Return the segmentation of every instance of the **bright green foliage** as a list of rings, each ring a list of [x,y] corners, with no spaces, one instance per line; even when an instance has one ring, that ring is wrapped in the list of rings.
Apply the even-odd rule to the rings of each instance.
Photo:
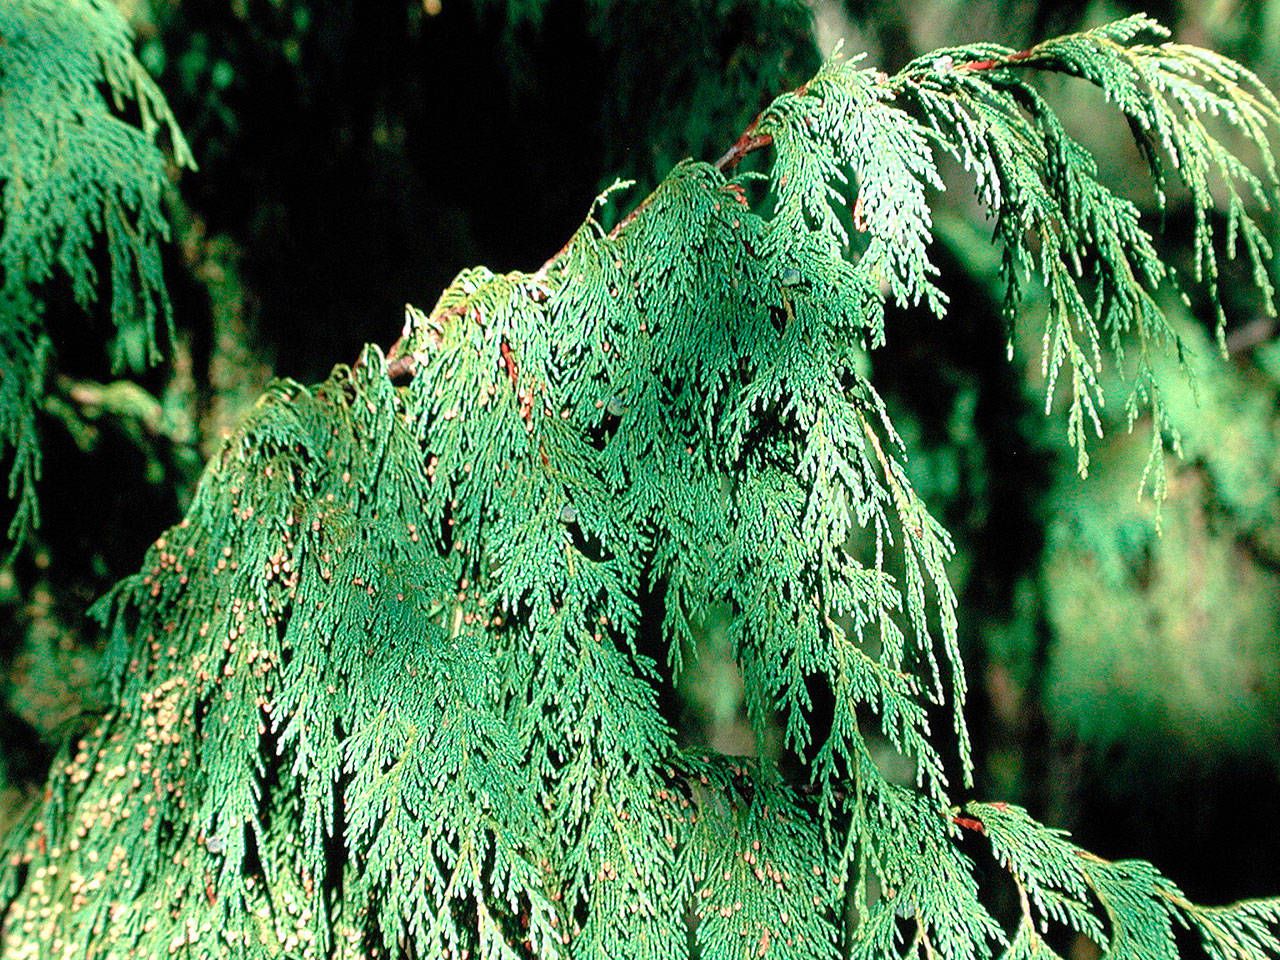
[[[110,351],[115,367],[138,369],[159,359],[157,326],[170,320],[158,245],[169,233],[160,206],[166,184],[165,159],[156,141],[166,131],[177,163],[192,166],[192,159],[163,98],[133,55],[131,32],[111,0],[8,0],[0,9],[0,178],[4,198],[0,245],[0,453],[12,456],[8,495],[18,501],[8,536],[20,540],[38,519],[35,484],[41,471],[36,419],[54,346],[43,321],[50,283],[69,283],[76,305],[85,310],[106,299],[115,333]],[[105,264],[97,253],[105,246]],[[99,276],[105,265],[109,280]],[[137,124],[121,115],[134,114]]]
[[[1240,67],[1202,51],[1138,41],[1161,30],[1142,17],[1017,53],[989,45],[949,50],[890,76],[839,61],[768,108],[741,145],[773,144],[766,170],[732,177],[734,153],[716,166],[687,160],[609,234],[591,217],[553,260],[534,274],[464,271],[428,315],[411,307],[389,362],[375,346],[316,388],[277,382],[207,469],[187,518],[155,543],[141,574],[122,582],[100,608],[108,627],[113,709],[61,762],[5,872],[4,957],[743,957],[1047,957],[1039,919],[1083,932],[1116,958],[1176,956],[1170,923],[1191,923],[1219,958],[1277,956],[1274,904],[1195,908],[1148,865],[1097,861],[1010,808],[953,806],[950,783],[969,770],[948,538],[907,481],[902,446],[861,364],[864,350],[884,342],[887,300],[946,311],[929,253],[939,156],[950,152],[974,173],[1006,258],[1011,320],[1018,286],[1038,274],[1052,304],[1045,364],[1072,382],[1070,432],[1082,455],[1103,347],[1140,358],[1135,391],[1160,410],[1145,364],[1169,333],[1156,299],[1166,274],[1133,207],[1111,194],[1026,80],[1032,66],[1085,75],[1174,158],[1201,215],[1197,244],[1210,287],[1215,215],[1204,178],[1213,167],[1253,183],[1202,123],[1215,111],[1258,142],[1276,104]],[[710,610],[726,611],[752,720],[762,737],[776,716],[813,782],[788,786],[773,766],[682,749],[658,709],[659,687],[697,641],[693,626]],[[979,833],[1028,899],[1022,924],[1003,929],[972,855]],[[872,738],[883,736],[915,767],[914,784],[892,784],[872,757]],[[1228,230],[1259,258],[1267,252],[1243,208],[1228,204]],[[814,696],[831,699],[830,725],[814,723]],[[958,750],[934,726],[949,712]]]
[[[1002,803],[988,804],[975,803],[966,808],[990,843],[992,853],[1009,872],[1016,886],[1022,914],[1004,960],[1057,957],[1042,936],[1050,923],[1078,931],[1102,948],[1105,957],[1151,960],[1176,960],[1180,955],[1174,932],[1180,929],[1193,930],[1210,960],[1274,956],[1280,952],[1280,940],[1273,931],[1280,922],[1280,901],[1249,901],[1226,908],[1207,908],[1190,903],[1176,886],[1143,861],[1105,861],[1073,845],[1061,833],[1036,823],[1023,810]]]
[[[1162,495],[1161,429],[1167,426],[1151,366],[1151,347],[1177,339],[1165,322],[1156,294],[1171,278],[1140,222],[1137,208],[1098,183],[1096,163],[1067,134],[1043,100],[1023,83],[975,81],[971,74],[947,66],[963,51],[944,51],[929,66],[954,78],[939,91],[927,80],[916,85],[923,107],[952,121],[958,157],[976,176],[979,196],[996,218],[996,237],[1003,241],[1007,312],[1012,322],[1022,273],[1039,272],[1051,307],[1043,338],[1043,367],[1049,378],[1048,409],[1059,375],[1065,372],[1070,392],[1068,430],[1082,475],[1087,469],[1086,434],[1090,425],[1101,436],[1101,346],[1105,342],[1122,362],[1127,349],[1138,353],[1126,407],[1131,425],[1145,404],[1157,422],[1148,469],[1153,471],[1157,497]],[[1212,186],[1216,182],[1227,195],[1224,245],[1231,256],[1243,245],[1270,313],[1274,314],[1273,292],[1264,263],[1271,251],[1263,232],[1244,204],[1247,197],[1267,206],[1265,183],[1212,134],[1212,118],[1220,117],[1241,129],[1258,149],[1269,183],[1275,184],[1276,166],[1262,127],[1277,118],[1278,102],[1246,69],[1209,51],[1165,42],[1156,46],[1133,43],[1144,31],[1160,30],[1144,17],[1134,17],[1091,32],[1045,42],[1018,56],[1020,63],[1056,70],[1094,82],[1125,116],[1153,170],[1158,198],[1163,205],[1170,179],[1188,190],[1196,218],[1194,280],[1206,283],[1215,307],[1218,267]],[[1002,47],[981,51],[997,59],[1010,54]],[[1044,204],[1044,186],[1056,194],[1056,203]],[[1219,337],[1226,322],[1218,306]]]

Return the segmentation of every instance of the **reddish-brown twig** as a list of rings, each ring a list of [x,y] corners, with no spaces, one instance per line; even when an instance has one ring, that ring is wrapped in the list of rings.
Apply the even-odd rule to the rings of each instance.
[[[774,139],[769,133],[759,134],[755,133],[756,122],[751,125],[740,137],[713,165],[722,173],[728,173],[743,159],[752,152],[771,145]]]
[[[958,71],[971,72],[979,72],[1014,63],[1027,59],[1034,55],[1036,48],[1029,48],[1001,58],[962,62],[953,68]]]

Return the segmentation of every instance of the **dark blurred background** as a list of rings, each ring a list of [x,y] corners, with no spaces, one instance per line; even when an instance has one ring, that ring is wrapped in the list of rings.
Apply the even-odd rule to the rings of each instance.
[[[1181,39],[1238,57],[1280,89],[1280,5],[1260,0],[1157,0],[1146,7],[1067,0],[930,0],[926,2],[735,0],[523,0],[120,0],[138,32],[140,54],[180,118],[201,168],[178,179],[170,207],[176,235],[168,271],[179,336],[172,361],[144,382],[158,408],[84,395],[46,424],[45,519],[36,547],[0,573],[0,826],[13,820],[42,783],[55,748],[99,704],[93,683],[98,642],[84,611],[115,579],[133,571],[146,544],[179,516],[204,460],[272,374],[316,381],[372,340],[386,346],[397,338],[406,301],[426,308],[461,267],[482,263],[496,270],[533,269],[563,244],[599,191],[620,176],[638,181],[618,204],[626,210],[680,157],[716,158],[771,97],[804,81],[838,41],[889,71],[933,47],[986,38],[1017,46],[1145,8]],[[1193,355],[1194,384],[1171,362],[1160,374],[1182,443],[1161,513],[1137,496],[1150,425],[1126,429],[1123,383],[1113,384],[1108,439],[1095,443],[1090,478],[1078,479],[1060,411],[1045,417],[1039,362],[1040,301],[1030,294],[1008,363],[993,247],[963,177],[938,199],[938,249],[953,307],[945,321],[898,310],[870,367],[909,446],[911,476],[958,541],[953,573],[973,688],[970,722],[976,741],[978,796],[1019,802],[1104,856],[1150,858],[1195,898],[1209,903],[1280,892],[1280,429],[1280,340],[1237,264],[1226,266],[1229,361],[1216,358],[1207,303],[1169,305]],[[1045,90],[1118,191],[1143,206],[1169,259],[1183,266],[1191,223],[1176,201],[1158,214],[1139,157],[1103,99],[1083,84],[1053,82]],[[737,754],[774,747],[755,743],[742,715],[741,679],[712,616],[698,661],[682,676],[672,718],[686,738]],[[61,368],[87,383],[109,380],[96,354],[59,343]]]

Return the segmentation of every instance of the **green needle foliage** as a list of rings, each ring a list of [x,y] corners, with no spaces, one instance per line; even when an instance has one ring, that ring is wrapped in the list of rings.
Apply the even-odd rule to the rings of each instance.
[[[1167,43],[1159,25],[1141,16],[1017,52],[990,44],[945,50],[891,76],[836,60],[800,89],[777,98],[719,163],[682,162],[638,208],[607,232],[592,214],[559,254],[534,274],[465,270],[428,313],[408,308],[403,336],[387,357],[376,346],[317,386],[276,382],[207,469],[186,518],[156,541],[142,569],[101,602],[113,707],[56,765],[44,799],[5,861],[1,952],[7,960],[37,957],[946,957],[1048,957],[1075,930],[1114,958],[1178,958],[1188,928],[1214,958],[1280,957],[1280,902],[1199,908],[1146,863],[1100,861],[1011,806],[955,803],[970,774],[948,538],[907,481],[903,447],[861,362],[884,339],[890,303],[947,312],[932,260],[930,198],[947,155],[972,174],[1004,259],[1010,323],[1024,284],[1042,283],[1051,306],[1043,341],[1051,402],[1061,379],[1082,471],[1105,355],[1131,379],[1130,416],[1151,410],[1156,455],[1165,418],[1150,366],[1153,352],[1178,346],[1159,306],[1172,281],[1134,207],[1112,193],[1030,83],[1036,69],[1080,76],[1098,85],[1149,151],[1157,191],[1185,189],[1196,212],[1196,276],[1213,294],[1218,261],[1243,245],[1265,294],[1267,246],[1245,200],[1263,200],[1275,178],[1265,132],[1280,107],[1243,67],[1206,51]],[[662,687],[690,653],[707,610],[723,611],[760,736],[777,720],[810,781],[789,784],[774,765],[683,749],[657,706]],[[884,739],[915,768],[914,783],[892,783],[872,756]],[[1214,131],[1256,147],[1270,183],[1259,180]],[[769,149],[763,169],[737,174],[743,158]],[[1017,899],[1012,921],[997,909],[1002,890]]]
[[[160,204],[167,184],[165,156],[157,142],[166,133],[178,165],[195,165],[164,99],[133,54],[131,31],[111,0],[6,0],[0,9],[0,191],[3,215],[0,243],[0,455],[12,457],[7,490],[17,509],[9,527],[9,539],[21,542],[39,517],[35,486],[41,470],[37,417],[55,344],[44,322],[53,284],[68,283],[76,306],[87,312],[100,300],[108,301],[113,334],[110,351],[114,368],[137,370],[159,359],[158,326],[172,327],[162,271],[160,244],[169,234]]]

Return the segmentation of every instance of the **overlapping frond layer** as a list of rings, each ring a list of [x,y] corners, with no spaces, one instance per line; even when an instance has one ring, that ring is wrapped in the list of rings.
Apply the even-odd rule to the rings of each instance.
[[[1021,282],[1038,273],[1050,307],[1043,340],[1042,367],[1048,379],[1046,407],[1053,405],[1057,380],[1065,375],[1069,393],[1068,431],[1082,475],[1088,470],[1087,432],[1101,433],[1099,374],[1104,343],[1122,364],[1128,352],[1136,354],[1126,406],[1131,425],[1145,407],[1154,421],[1152,454],[1144,477],[1162,497],[1161,432],[1169,428],[1150,363],[1150,349],[1178,342],[1166,323],[1159,299],[1177,287],[1133,204],[1102,185],[1094,158],[1070,136],[1045,100],[1025,79],[1027,69],[1049,70],[1089,80],[1124,115],[1152,172],[1155,194],[1162,207],[1179,184],[1194,219],[1195,267],[1191,281],[1201,283],[1215,309],[1220,346],[1226,321],[1216,287],[1220,256],[1235,257],[1243,246],[1267,312],[1275,314],[1274,293],[1265,264],[1272,253],[1256,211],[1268,209],[1278,180],[1267,127],[1280,119],[1280,102],[1246,68],[1212,52],[1179,44],[1138,42],[1167,39],[1168,31],[1145,16],[1135,16],[1092,31],[1050,40],[1019,53],[993,44],[945,50],[909,65],[897,79],[902,100],[912,102],[976,180],[978,196],[995,220],[995,238],[1003,248],[1007,314],[1012,323]],[[1264,172],[1260,177],[1231,147],[1230,138],[1241,138],[1256,151]]]
[[[8,536],[19,540],[38,518],[35,484],[41,468],[36,416],[53,347],[42,320],[49,283],[68,283],[77,304],[86,311],[100,300],[107,302],[115,333],[109,350],[116,366],[137,369],[158,359],[160,330],[171,324],[158,244],[169,234],[160,204],[166,181],[166,159],[157,142],[165,135],[178,165],[193,165],[189,151],[161,94],[133,55],[131,32],[115,4],[107,0],[11,0],[0,9],[0,187],[3,216],[0,243],[0,453],[12,457],[8,494],[18,505]]]
[[[1158,115],[1185,176],[1218,148],[1183,131],[1204,110],[1250,101],[1215,74],[1197,73],[1204,101],[1169,79],[1205,55],[1131,44],[1146,21],[1131,21],[1019,54],[985,47],[951,51],[893,78],[840,62],[768,109],[741,143],[775,148],[766,171],[731,176],[717,166],[687,161],[610,234],[592,219],[537,273],[463,272],[429,314],[411,308],[390,362],[375,348],[316,388],[277,383],[206,472],[191,510],[107,601],[116,707],[64,762],[5,874],[4,956],[138,956],[835,957],[846,941],[856,957],[1022,957],[1045,949],[1038,918],[1072,927],[1120,956],[1168,956],[1170,922],[1190,921],[1221,956],[1274,956],[1272,904],[1209,911],[1190,905],[1147,865],[1103,863],[1005,807],[953,808],[948,780],[969,775],[948,537],[910,486],[900,441],[862,365],[866,349],[884,341],[887,301],[946,310],[928,250],[939,151],[954,151],[976,175],[1008,259],[1010,288],[1038,271],[1053,301],[1047,369],[1071,363],[1073,435],[1081,439],[1102,348],[1145,352],[1165,335],[1156,292],[1166,275],[1134,210],[1113,196],[1018,72],[1031,63],[1089,75],[1134,114],[1164,88],[1123,86],[1135,62],[1180,94],[1178,112]],[[789,788],[772,766],[682,751],[658,708],[660,687],[695,642],[693,625],[710,608],[726,611],[753,721],[762,732],[777,719],[813,783]],[[1027,897],[1027,920],[1008,932],[993,918],[972,847],[981,832]],[[872,737],[888,741],[915,769],[914,783],[890,783],[874,759]],[[834,704],[829,725],[813,723],[815,690]],[[1270,105],[1232,118],[1259,135]],[[954,740],[933,727],[950,712]],[[763,179],[770,199],[750,203]]]

